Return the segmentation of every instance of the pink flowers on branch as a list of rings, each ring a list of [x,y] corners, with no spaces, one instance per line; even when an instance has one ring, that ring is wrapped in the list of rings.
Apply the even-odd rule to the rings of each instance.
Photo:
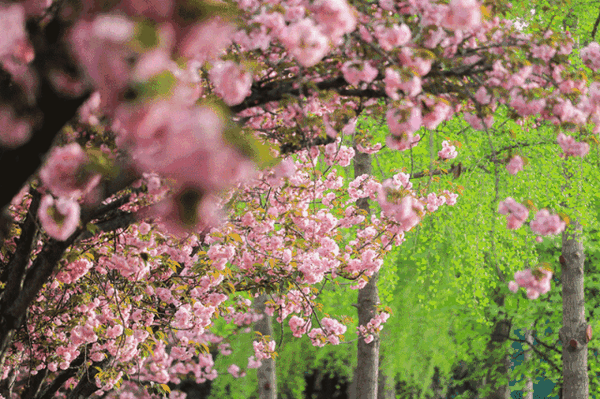
[[[541,235],[554,235],[559,234],[565,230],[566,225],[564,221],[562,221],[558,215],[550,215],[549,211],[545,209],[541,209],[536,215],[534,219],[530,224],[531,230]]]
[[[504,106],[519,123],[532,116],[566,130],[600,122],[600,89],[558,63],[572,51],[572,37],[551,31],[523,36],[510,21],[482,16],[482,3],[475,0],[353,2],[353,7],[345,0],[242,1],[208,4],[184,0],[126,0],[117,2],[84,1],[75,7],[56,12],[49,2],[19,1],[0,6],[0,61],[9,91],[0,93],[0,166],[9,171],[25,155],[34,167],[16,183],[28,181],[60,128],[79,113],[81,119],[55,141],[67,144],[52,149],[39,173],[41,202],[37,215],[44,231],[55,240],[37,240],[37,226],[30,237],[35,248],[21,268],[32,276],[53,275],[51,280],[36,281],[37,291],[13,302],[25,304],[16,324],[21,326],[27,313],[31,342],[21,342],[12,329],[0,338],[15,337],[1,356],[4,370],[17,370],[21,380],[42,371],[52,377],[72,366],[82,352],[96,365],[107,359],[114,369],[95,380],[105,392],[114,389],[125,372],[136,381],[165,384],[192,374],[198,383],[217,377],[209,345],[228,355],[226,343],[208,330],[219,317],[243,330],[256,320],[247,298],[236,291],[274,291],[267,309],[282,323],[287,317],[294,336],[308,335],[315,345],[338,344],[346,329],[339,316],[316,319],[314,285],[345,277],[358,289],[383,265],[383,256],[428,214],[456,202],[456,193],[415,192],[407,174],[400,173],[381,183],[367,174],[346,182],[333,166],[349,166],[356,153],[342,141],[355,134],[360,111],[385,118],[390,133],[386,147],[406,152],[420,143],[422,128],[433,129],[458,113],[475,129],[492,130],[495,110]],[[498,206],[511,230],[520,227],[529,216],[529,210],[509,197]],[[529,225],[538,235],[558,234],[565,223],[542,209]],[[547,290],[547,272],[516,276],[516,283],[539,295]],[[86,226],[95,244],[68,241],[81,225],[80,216],[113,207]],[[588,144],[560,133],[557,140],[565,157],[586,155]],[[254,368],[275,350],[274,341],[257,341],[247,367]],[[599,69],[600,47],[594,43],[580,51],[586,66]],[[362,339],[371,340],[388,316],[383,313],[359,329]],[[36,269],[38,247],[57,258],[43,274]],[[367,218],[355,204],[366,198],[378,203],[382,211]],[[27,215],[28,197],[11,205],[19,223]],[[456,147],[445,141],[438,154],[441,159],[456,158]],[[382,146],[366,139],[356,148],[366,152],[377,152]],[[6,206],[22,187],[2,188]],[[524,165],[514,156],[506,168],[515,175]],[[131,226],[130,211],[147,218],[147,223]],[[29,140],[36,149],[33,154],[18,153]],[[227,370],[237,378],[245,372],[233,364]],[[295,153],[272,170],[273,157],[283,157]],[[12,252],[20,239],[11,236],[6,247]],[[103,192],[120,182],[127,191]],[[76,307],[67,308],[68,298],[78,298]],[[77,284],[88,275],[95,284]],[[76,109],[91,92],[92,96],[80,111]],[[59,117],[49,110],[72,110]],[[44,21],[40,29],[24,25]],[[156,332],[165,329],[168,343]],[[46,25],[58,31],[46,36]],[[138,179],[136,187],[124,184]],[[40,350],[27,351],[28,344]]]
[[[458,154],[456,151],[456,147],[452,145],[447,141],[443,141],[442,144],[442,148],[443,149],[438,152],[438,156],[442,159],[452,159],[456,158]]]
[[[520,287],[527,289],[527,297],[530,299],[534,299],[538,298],[540,294],[545,294],[551,289],[552,272],[541,267],[533,270],[529,269],[516,272],[514,275],[515,280],[509,283],[509,289],[514,293],[516,293]]]
[[[507,229],[517,229],[522,226],[522,225],[529,216],[529,211],[526,207],[521,204],[517,203],[513,198],[509,197],[504,201],[499,203],[498,212],[501,214],[508,215],[507,220]]]
[[[523,170],[524,162],[522,158],[518,155],[517,155],[513,157],[512,157],[506,167],[507,170],[510,174],[515,175],[520,171]]]

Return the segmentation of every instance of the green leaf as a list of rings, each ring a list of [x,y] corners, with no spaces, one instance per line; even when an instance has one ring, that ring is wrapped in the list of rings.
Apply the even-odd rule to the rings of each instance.
[[[144,20],[136,24],[134,37],[135,42],[140,45],[143,50],[147,50],[158,46],[159,42],[159,36],[157,31],[156,26],[153,22],[147,19]]]

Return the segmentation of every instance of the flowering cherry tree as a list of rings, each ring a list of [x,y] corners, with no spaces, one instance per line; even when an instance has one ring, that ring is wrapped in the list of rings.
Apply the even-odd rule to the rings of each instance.
[[[288,321],[295,336],[307,334],[315,345],[338,344],[346,328],[341,321],[315,313],[318,285],[344,277],[359,289],[381,265],[381,257],[427,214],[456,200],[455,193],[414,192],[406,172],[380,183],[365,174],[345,183],[335,167],[348,165],[356,152],[343,141],[352,135],[359,152],[374,153],[382,146],[356,130],[357,118],[366,113],[385,120],[389,129],[387,147],[406,152],[420,143],[419,129],[433,129],[458,114],[474,128],[487,134],[497,108],[506,106],[516,120],[532,119],[554,123],[565,158],[586,155],[600,115],[600,84],[589,82],[568,63],[574,42],[567,31],[525,34],[502,16],[506,8],[473,0],[348,2],[344,0],[203,2],[194,0],[54,1],[26,0],[0,4],[0,85],[0,167],[14,172],[3,181],[0,199],[2,226],[0,321],[0,360],[3,372],[2,395],[19,397],[84,396],[123,388],[163,393],[189,372],[200,382],[216,376],[210,350],[228,351],[221,337],[209,332],[215,320],[223,319],[244,329],[259,318],[250,308],[255,294],[271,294],[267,310]],[[529,226],[539,235],[555,234],[565,228],[561,221],[542,209]],[[509,228],[518,228],[529,216],[519,203],[506,199],[499,211],[509,214]],[[248,369],[275,352],[273,341],[266,337],[257,342]],[[579,52],[584,64],[595,71],[600,67],[600,46],[594,43]],[[388,314],[381,313],[357,332],[371,343]],[[363,197],[376,201],[382,210],[368,218],[352,204]],[[437,153],[442,160],[455,158],[457,148],[447,141]],[[516,174],[523,166],[515,159],[508,170]],[[236,377],[244,373],[238,364],[227,370]],[[516,283],[525,287],[532,282],[520,277]]]

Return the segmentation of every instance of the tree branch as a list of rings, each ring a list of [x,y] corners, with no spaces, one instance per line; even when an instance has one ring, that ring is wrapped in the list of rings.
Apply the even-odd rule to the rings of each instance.
[[[22,282],[35,235],[37,231],[37,227],[35,221],[40,204],[41,194],[34,189],[31,189],[32,198],[27,215],[22,227],[17,247],[10,260],[0,280],[6,283],[6,287],[2,294],[0,309],[3,308],[8,300],[14,300],[19,294]]]
[[[596,40],[595,39],[595,36],[597,32],[597,29],[600,23],[600,13],[599,13],[597,18],[596,19],[591,33],[592,41]]]
[[[25,183],[41,164],[44,154],[48,152],[55,138],[65,124],[75,116],[78,109],[88,97],[90,93],[86,92],[76,98],[67,98],[56,92],[49,81],[47,74],[57,63],[64,64],[69,62],[70,58],[62,39],[69,27],[55,19],[42,30],[35,24],[27,24],[29,35],[33,45],[36,57],[32,63],[33,71],[40,79],[40,85],[35,108],[30,105],[22,95],[17,98],[21,104],[15,104],[14,98],[10,101],[19,116],[39,120],[40,114],[44,120],[35,126],[31,138],[26,144],[14,149],[0,148],[0,170],[11,170],[10,176],[3,179],[0,194],[0,210],[7,206]],[[17,83],[11,82],[12,87],[18,87]],[[74,66],[68,64],[66,68],[70,67],[75,70]]]
[[[76,375],[79,369],[84,362],[86,358],[86,351],[92,346],[88,345],[88,348],[80,353],[78,357],[70,364],[69,368],[57,376],[52,382],[42,393],[35,397],[35,399],[49,399],[53,398],[55,394],[63,385],[66,381]]]

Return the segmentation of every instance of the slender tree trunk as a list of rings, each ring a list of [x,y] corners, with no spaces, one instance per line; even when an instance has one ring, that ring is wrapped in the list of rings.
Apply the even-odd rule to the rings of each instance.
[[[511,363],[510,356],[506,350],[501,348],[505,347],[510,333],[510,321],[506,318],[504,314],[500,313],[497,317],[492,334],[487,346],[487,350],[489,354],[488,361],[488,376],[485,383],[492,388],[491,392],[488,394],[487,399],[510,399],[510,391],[508,378],[510,373]],[[504,307],[504,297],[498,294],[494,299],[498,306]]]
[[[559,333],[563,348],[563,376],[562,399],[587,399],[589,394],[589,386],[587,370],[587,363],[588,339],[586,335],[587,324],[585,318],[584,281],[584,263],[585,257],[581,234],[581,225],[575,220],[562,235],[562,254],[560,261],[562,268],[563,326]]]
[[[356,399],[377,399],[379,362],[379,339],[376,337],[372,342],[368,344],[362,339],[358,339],[357,368],[357,373],[355,373],[356,387]],[[376,307],[379,302],[377,285],[378,277],[378,273],[374,273],[369,279],[368,283],[358,292],[358,317],[359,325],[366,325],[376,314]],[[371,174],[371,158],[369,154],[361,153],[355,149],[356,153],[354,160],[354,173],[355,177],[365,174]],[[357,207],[370,213],[368,199],[364,198],[357,201]]]
[[[531,347],[533,346],[533,337],[531,329],[526,329],[524,338],[527,343],[528,348],[525,348],[525,344],[523,344],[524,348],[524,361],[526,364],[532,361],[532,351]],[[526,379],[526,383],[525,387],[523,391],[523,399],[533,399],[533,381],[531,377],[527,375]]]
[[[432,399],[444,399],[445,397],[443,393],[444,393],[444,389],[442,386],[439,367],[438,369],[437,365],[435,368],[434,366],[434,373],[432,377],[432,383],[430,384],[430,388],[432,393],[430,397]],[[394,399],[394,397],[391,398]]]
[[[259,397],[261,399],[277,399],[277,385],[276,376],[275,359],[268,358],[270,359],[263,359],[262,364],[257,370]],[[263,294],[257,298],[254,303],[254,306],[259,313],[263,314],[263,318],[255,323],[254,329],[259,332],[264,336],[268,336],[273,337],[273,330],[271,317],[265,313],[265,303],[267,300],[267,296]]]

